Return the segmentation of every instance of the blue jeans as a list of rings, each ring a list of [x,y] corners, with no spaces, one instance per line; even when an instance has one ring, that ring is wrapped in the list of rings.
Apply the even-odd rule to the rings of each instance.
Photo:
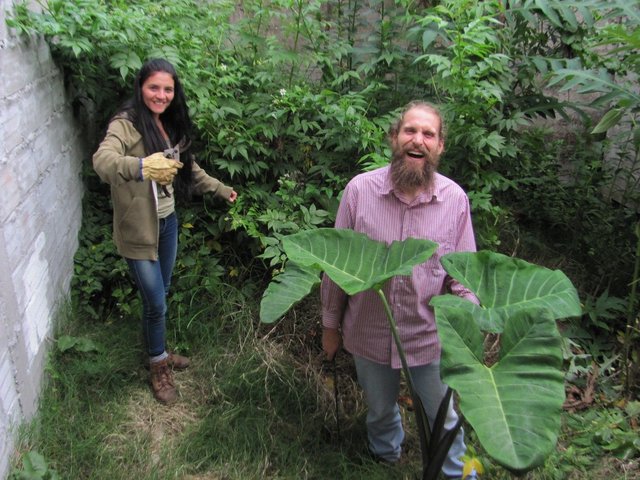
[[[139,290],[143,304],[142,328],[144,341],[150,357],[161,355],[165,352],[166,329],[166,313],[167,309],[166,300],[170,285],[177,252],[177,238],[178,226],[177,215],[173,213],[167,217],[159,220],[158,261],[126,259],[132,276]]]
[[[401,453],[401,446],[404,436],[399,407],[397,401],[400,385],[400,369],[393,369],[389,366],[376,363],[355,355],[354,359],[359,383],[363,389],[367,403],[368,409],[366,421],[370,451],[374,454],[390,462],[399,460]],[[430,425],[434,423],[440,403],[446,392],[446,387],[440,379],[440,366],[438,361],[425,366],[411,367],[410,370],[414,386],[424,406]],[[459,458],[465,454],[464,431],[460,429],[449,451],[442,470],[446,477],[462,478],[463,463]],[[444,428],[450,429],[454,426],[458,418],[451,401]]]

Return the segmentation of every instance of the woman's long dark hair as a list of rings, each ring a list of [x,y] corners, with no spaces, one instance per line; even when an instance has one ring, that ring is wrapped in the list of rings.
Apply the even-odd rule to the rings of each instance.
[[[182,153],[183,147],[187,149],[191,142],[192,123],[189,115],[184,92],[176,71],[171,63],[163,59],[151,59],[144,63],[137,75],[134,84],[134,94],[122,107],[118,115],[125,114],[132,122],[141,135],[147,155],[167,149],[167,144],[156,124],[151,112],[144,103],[142,92],[142,86],[151,75],[158,72],[164,72],[170,74],[174,81],[174,98],[164,112],[160,115],[160,119],[173,147],[180,144],[181,148],[180,160],[184,165],[178,172],[174,185],[177,196],[188,201],[191,197],[193,155],[189,152]]]

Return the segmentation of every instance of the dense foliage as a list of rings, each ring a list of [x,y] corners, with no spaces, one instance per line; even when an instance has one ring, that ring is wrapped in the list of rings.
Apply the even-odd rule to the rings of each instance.
[[[180,252],[171,302],[184,329],[223,281],[239,284],[247,298],[259,296],[271,275],[283,265],[282,235],[332,224],[340,192],[354,173],[386,163],[388,154],[385,131],[397,110],[415,97],[442,104],[448,125],[447,145],[441,169],[469,191],[478,245],[565,270],[579,288],[585,314],[576,322],[566,322],[568,379],[582,389],[595,364],[606,394],[615,397],[623,380],[631,397],[639,363],[638,302],[636,296],[640,157],[640,97],[634,84],[640,71],[640,10],[636,0],[495,0],[385,1],[332,0],[162,1],[50,0],[36,13],[19,3],[8,24],[22,33],[44,35],[62,69],[78,113],[89,114],[100,132],[119,103],[129,94],[133,76],[144,59],[161,55],[177,65],[196,125],[200,164],[233,187],[241,194],[230,210],[205,198],[181,209]],[[139,307],[123,264],[114,253],[110,238],[110,218],[104,207],[108,192],[94,175],[87,161],[85,218],[74,282],[74,298],[79,309],[96,320],[128,315]],[[638,455],[640,446],[624,441],[624,453]],[[173,341],[188,349],[187,337],[178,330]]]

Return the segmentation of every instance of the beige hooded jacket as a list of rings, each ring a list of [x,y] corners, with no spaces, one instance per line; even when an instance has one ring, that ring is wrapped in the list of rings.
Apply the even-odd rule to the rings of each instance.
[[[159,222],[157,212],[157,191],[154,183],[148,180],[140,180],[140,158],[146,156],[141,135],[135,128],[130,120],[123,118],[115,118],[109,125],[106,136],[93,156],[93,166],[100,178],[111,186],[111,195],[113,206],[113,239],[119,254],[127,258],[139,260],[157,260],[157,253]],[[228,200],[233,190],[208,174],[194,162],[192,167],[193,191],[197,194],[211,193],[221,199]]]

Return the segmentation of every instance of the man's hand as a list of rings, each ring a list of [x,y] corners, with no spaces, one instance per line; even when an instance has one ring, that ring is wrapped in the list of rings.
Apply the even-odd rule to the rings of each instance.
[[[181,162],[171,159],[165,158],[163,153],[158,152],[142,159],[142,175],[143,179],[148,179],[157,182],[158,184],[165,185],[171,184],[177,172],[178,168],[182,168],[183,164]]]
[[[333,360],[340,347],[341,343],[341,336],[338,330],[339,329],[323,328],[322,333],[322,348],[325,353],[328,360]]]

